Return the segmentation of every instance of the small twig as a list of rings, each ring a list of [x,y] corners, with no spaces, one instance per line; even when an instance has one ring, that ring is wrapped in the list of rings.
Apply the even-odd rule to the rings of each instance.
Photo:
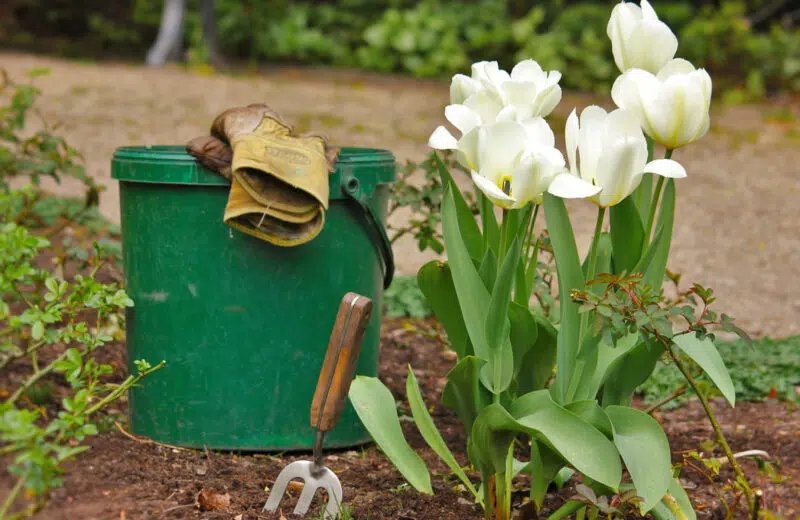
[[[142,444],[151,444],[166,448],[168,448],[183,451],[193,451],[191,449],[172,445],[166,444],[150,439],[139,437],[132,434],[125,430],[123,426],[119,422],[115,421],[114,423],[118,430],[125,436],[132,440]]]
[[[663,406],[682,395],[686,392],[687,388],[686,384],[683,384],[671,394],[655,403],[646,409],[645,413],[649,414],[653,413]]]
[[[167,514],[173,511],[190,507],[195,507],[195,503],[190,503],[192,504],[187,504],[175,506],[167,509],[161,512],[160,517],[162,518]]]

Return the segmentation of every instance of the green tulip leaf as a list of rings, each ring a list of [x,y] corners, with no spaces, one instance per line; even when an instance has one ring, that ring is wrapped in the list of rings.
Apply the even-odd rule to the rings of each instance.
[[[477,222],[455,181],[438,154],[434,153],[436,166],[441,178],[442,185],[446,190],[448,186],[452,192],[459,224],[465,245],[471,258],[478,260],[482,257],[483,245],[483,238]]]
[[[672,337],[672,342],[697,363],[709,377],[732,406],[735,406],[735,389],[729,373],[716,347],[711,339],[707,338],[700,339],[693,332]]]
[[[454,199],[453,189],[447,188],[442,205],[442,228],[450,267],[456,291],[458,302],[469,337],[477,357],[490,362],[490,352],[485,333],[485,320],[488,310],[490,295],[473,263],[463,240],[457,217]]]
[[[524,306],[511,301],[508,311],[508,315],[510,326],[510,339],[513,350],[514,370],[514,376],[517,377],[522,366],[522,361],[527,353],[533,348],[536,343],[538,336],[538,328],[536,320],[530,310],[530,309]]]
[[[375,442],[408,482],[418,491],[428,494],[433,494],[429,472],[424,462],[408,444],[405,440],[396,410],[395,400],[388,388],[376,378],[361,376],[357,376],[352,383],[349,392],[349,398],[358,416]]]
[[[488,291],[492,292],[497,276],[497,257],[491,248],[487,248],[480,264],[479,274],[484,284]]]
[[[536,336],[534,346],[527,351],[519,362],[520,366],[517,382],[517,392],[521,395],[532,391],[544,389],[552,375],[554,366],[556,361],[558,332],[549,320],[537,314],[531,314],[536,323]],[[512,313],[512,345],[514,340],[514,322]],[[528,308],[524,310],[530,314]]]
[[[561,403],[566,401],[571,379],[576,367],[576,361],[579,345],[580,327],[579,306],[570,296],[571,290],[584,290],[585,282],[576,246],[574,233],[563,200],[545,192],[544,199],[545,216],[555,256],[557,272],[559,282],[560,326],[557,343],[557,373],[553,389],[556,400]]]
[[[480,208],[483,232],[484,249],[490,248],[497,252],[499,251],[500,235],[500,230],[494,212],[494,205],[480,190],[476,190],[480,203]]]
[[[467,488],[478,500],[482,499],[471,482],[458,463],[436,427],[430,415],[422,397],[417,380],[410,365],[406,385],[406,393],[413,418],[423,438],[431,448],[463,483]]]
[[[619,274],[623,272],[632,273],[641,256],[644,242],[644,231],[641,218],[634,201],[635,194],[624,199],[618,204],[610,208],[610,218],[611,238],[613,245],[613,257],[614,273]]]
[[[447,263],[435,260],[427,263],[418,271],[417,278],[419,287],[432,311],[445,330],[451,346],[460,359],[471,354],[472,349],[466,327],[460,308],[452,303],[458,300],[450,268]]]
[[[526,394],[513,402],[511,406],[511,411],[516,427],[521,428],[549,446],[583,474],[617,491],[621,479],[622,468],[616,447],[603,433],[577,415],[560,406],[553,401],[547,389]]]
[[[485,387],[480,384],[479,377],[480,370],[487,362],[473,356],[466,356],[453,367],[447,375],[447,382],[442,393],[442,403],[456,413],[467,432],[471,431],[472,426],[476,417],[491,401],[491,395]]]
[[[630,474],[637,493],[643,500],[640,507],[643,514],[653,508],[666,493],[672,479],[672,470],[669,444],[666,435],[658,422],[645,412],[628,407],[612,405],[604,410],[613,428],[613,440]]]

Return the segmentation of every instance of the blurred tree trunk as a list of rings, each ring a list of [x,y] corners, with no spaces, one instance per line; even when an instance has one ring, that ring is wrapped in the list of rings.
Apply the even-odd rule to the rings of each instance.
[[[164,8],[158,35],[153,47],[149,50],[146,60],[147,65],[152,66],[161,66],[169,60],[179,59],[182,51],[184,28],[184,20],[186,8],[186,0],[165,0]]]
[[[215,16],[215,0],[200,0],[201,4],[201,13],[203,37],[208,54],[208,57],[211,64],[217,67],[224,65],[223,59],[219,49],[219,44]]]

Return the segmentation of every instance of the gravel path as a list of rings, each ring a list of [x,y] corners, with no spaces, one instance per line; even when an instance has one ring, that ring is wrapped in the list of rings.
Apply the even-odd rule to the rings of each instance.
[[[119,218],[117,183],[110,179],[109,162],[116,146],[139,144],[180,144],[205,133],[215,115],[228,107],[265,101],[300,127],[325,132],[334,144],[390,148],[400,161],[425,157],[427,136],[441,120],[448,93],[447,84],[328,71],[277,70],[258,76],[199,75],[174,67],[156,70],[125,64],[85,64],[29,55],[0,53],[0,66],[18,81],[33,66],[50,68],[51,74],[36,80],[45,93],[38,106],[47,120],[60,121],[70,143],[84,153],[88,172],[108,187],[101,199],[101,211],[116,222]],[[781,124],[766,122],[777,106],[714,107],[712,133],[702,141],[676,152],[674,157],[685,165],[690,177],[679,182],[676,225],[670,269],[683,273],[685,282],[696,281],[714,289],[718,297],[717,310],[729,313],[752,334],[777,337],[800,334],[800,270],[797,266],[800,253],[800,107],[794,105],[795,121]],[[593,224],[594,206],[583,201],[570,205],[581,248],[585,252]],[[419,253],[412,241],[397,243],[398,271],[411,274],[430,257]],[[594,101],[587,96],[566,94],[555,117],[563,119],[574,106],[581,107]],[[77,186],[68,184],[57,188],[64,193],[75,193]],[[554,123],[558,135],[564,123]]]

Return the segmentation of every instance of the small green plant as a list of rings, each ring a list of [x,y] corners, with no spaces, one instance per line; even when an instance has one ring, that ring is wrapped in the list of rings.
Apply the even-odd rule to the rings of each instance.
[[[409,317],[414,318],[425,318],[431,315],[432,312],[426,301],[424,296],[419,287],[416,277],[412,276],[400,276],[394,278],[391,285],[384,294],[383,301],[385,311],[384,315],[389,318]]]
[[[164,366],[163,362],[155,367],[142,359],[135,362],[138,372],[115,384],[108,379],[114,368],[95,359],[96,352],[113,341],[121,339],[124,309],[133,305],[127,294],[114,283],[103,283],[97,278],[104,261],[96,249],[86,262],[68,262],[63,266],[66,272],[74,271],[75,264],[88,266],[88,271],[60,277],[39,266],[47,255],[50,242],[14,222],[13,214],[20,196],[16,191],[0,194],[0,248],[3,252],[0,263],[0,370],[3,399],[0,404],[0,454],[15,456],[8,470],[16,479],[16,484],[0,506],[0,519],[8,518],[23,488],[34,503],[13,517],[35,512],[46,501],[49,490],[60,485],[63,463],[88,448],[82,445],[86,437],[98,433],[97,412],[118,398],[148,374]],[[58,404],[53,402],[53,381],[64,380],[71,390]]]

